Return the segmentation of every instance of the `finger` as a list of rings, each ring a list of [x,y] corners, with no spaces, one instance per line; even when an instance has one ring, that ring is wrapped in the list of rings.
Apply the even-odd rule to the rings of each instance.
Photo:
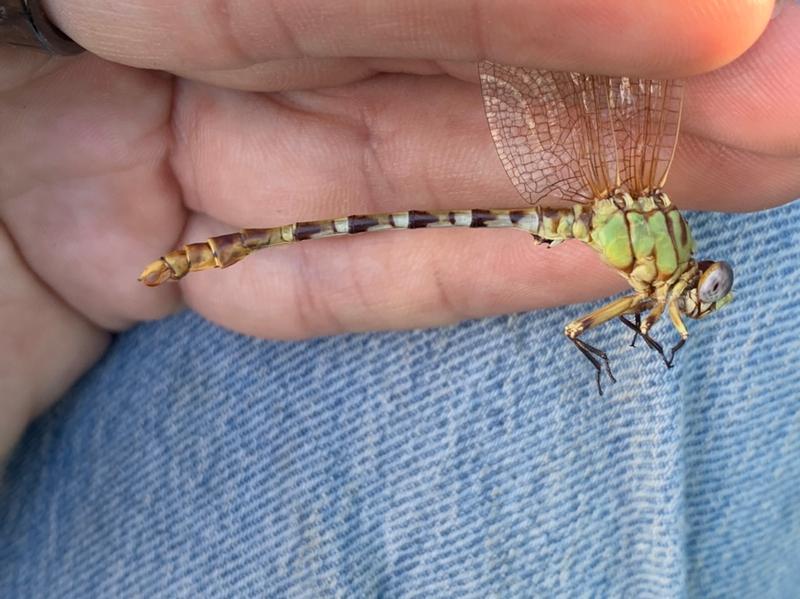
[[[140,264],[150,260],[152,252],[163,244],[165,239],[176,239],[183,218],[175,188],[170,184],[168,172],[153,173],[149,165],[111,174],[100,174],[75,181],[61,181],[54,186],[39,185],[3,204],[0,211],[27,263],[61,299],[103,329],[121,331],[140,320],[165,315],[178,307],[177,289],[157,297],[134,285]]]
[[[772,156],[744,150],[724,145],[690,134],[683,134],[680,139],[671,175],[665,187],[670,196],[681,208],[726,211],[751,211],[773,207],[800,197],[800,160],[795,157]]]
[[[157,316],[175,307],[177,292],[157,298],[134,285],[139,262],[148,260],[153,247],[179,236],[184,215],[178,191],[166,161],[171,136],[169,125],[172,85],[162,75],[120,67],[87,54],[56,71],[0,96],[0,121],[4,122],[0,143],[0,214],[26,263],[48,287],[74,309],[102,328],[119,330],[142,318]]]
[[[371,59],[349,58],[290,58],[260,62],[236,69],[186,70],[175,71],[178,75],[226,88],[254,91],[283,91],[297,89],[309,89],[340,86],[366,79],[380,71],[370,64]]]
[[[477,86],[445,78],[385,78],[357,86],[312,93],[295,93],[283,96],[237,93],[189,83],[178,86],[173,120],[176,140],[172,163],[187,206],[226,222],[280,224],[287,220],[352,211],[380,212],[389,208],[474,206],[488,200],[503,202],[496,195],[499,189],[519,203],[516,194],[511,195],[487,130]]]
[[[684,130],[731,147],[754,152],[796,158],[800,155],[800,91],[800,37],[797,33],[800,28],[800,7],[786,7],[780,19],[775,20],[760,39],[745,55],[726,67],[690,80],[687,91]]]
[[[191,274],[181,284],[187,304],[209,319],[234,330],[261,337],[293,339],[355,331],[402,329],[445,325],[467,319],[590,300],[623,289],[623,280],[603,265],[595,253],[584,245],[567,243],[552,249],[536,245],[528,234],[511,230],[445,230],[396,231],[308,241],[264,251],[227,270]],[[186,237],[197,239],[224,230],[226,226],[198,216],[191,218]]]
[[[174,116],[177,141],[172,165],[190,208],[238,226],[276,226],[289,222],[357,213],[439,208],[510,207],[523,204],[503,170],[487,130],[478,87],[448,78],[416,78],[391,76],[337,90],[271,96],[243,94],[190,84],[180,88]],[[708,138],[685,154],[682,137],[668,184],[683,195],[672,197],[683,208],[754,208],[775,200],[776,194],[800,193],[792,160],[765,156],[756,162],[740,161],[747,154]],[[720,185],[720,177],[730,174],[734,182],[749,177],[747,186]],[[760,170],[752,172],[742,168],[750,163]]]
[[[66,59],[59,59],[33,49],[0,44],[0,93],[21,86],[36,76],[41,76],[57,68],[66,62]]]
[[[262,62],[238,69],[214,70],[175,71],[178,75],[227,88],[254,91],[280,91],[334,87],[353,83],[381,73],[398,73],[420,75],[432,75],[449,74],[467,81],[477,81],[477,69],[474,63],[457,63],[416,59],[344,58],[301,58],[297,59],[279,59]]]
[[[91,324],[52,295],[26,267],[13,245],[4,227],[0,225],[0,297],[0,371],[0,464],[29,422],[65,392],[81,373],[101,355],[109,340],[107,334]]]
[[[628,2],[624,0],[542,0],[535,2],[477,0],[467,3],[455,0],[413,3],[396,0],[323,2],[317,0],[219,1],[194,2],[189,12],[182,3],[167,3],[156,0],[73,0],[69,2],[50,0],[47,10],[57,25],[79,42],[100,55],[128,64],[173,70],[238,69],[269,60],[308,57],[384,57],[476,61],[486,57],[510,64],[528,64],[551,69],[672,76],[707,70],[733,59],[747,48],[766,27],[772,8],[772,0],[722,0],[711,3],[689,0]]]

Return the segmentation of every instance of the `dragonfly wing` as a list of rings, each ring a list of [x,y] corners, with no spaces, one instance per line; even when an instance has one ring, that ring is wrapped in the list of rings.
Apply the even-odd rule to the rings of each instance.
[[[527,202],[536,203],[545,198],[583,203],[607,196],[623,186],[635,195],[663,184],[671,160],[679,126],[682,84],[665,80],[644,80],[548,71],[503,65],[486,61],[479,66],[486,115],[500,159],[513,184]]]
[[[622,185],[634,195],[644,195],[664,186],[672,162],[679,132],[684,86],[682,81],[624,78],[610,78],[609,83],[609,101],[614,121],[615,134],[618,156],[618,170]]]

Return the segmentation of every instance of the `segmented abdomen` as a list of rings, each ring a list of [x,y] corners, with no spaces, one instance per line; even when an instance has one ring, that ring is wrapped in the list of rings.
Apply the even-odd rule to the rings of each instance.
[[[210,238],[204,242],[188,244],[181,249],[170,252],[148,266],[138,278],[151,287],[167,281],[180,279],[189,272],[215,268],[223,268],[236,263],[254,251],[268,247],[299,241],[382,230],[445,227],[510,227],[522,229],[544,241],[556,241],[576,237],[584,240],[588,233],[591,215],[581,206],[557,210],[537,206],[525,209],[509,210],[482,209],[451,211],[411,211],[365,215],[353,215],[337,219],[300,222],[275,228],[255,229],[243,229],[237,232]]]

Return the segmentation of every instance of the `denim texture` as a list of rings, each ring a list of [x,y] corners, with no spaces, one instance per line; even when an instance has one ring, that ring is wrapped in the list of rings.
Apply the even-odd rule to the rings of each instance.
[[[702,256],[729,260],[736,270],[735,302],[713,317],[689,324],[691,337],[670,371],[649,348],[630,348],[631,332],[615,322],[586,337],[608,351],[618,382],[598,398],[591,366],[561,334],[565,323],[605,302],[474,321],[436,330],[350,335],[295,343],[261,341],[227,332],[188,312],[120,334],[105,357],[53,410],[32,425],[11,460],[0,487],[0,597],[677,597],[800,598],[800,202],[776,209],[752,214],[688,213]],[[653,334],[669,344],[675,338],[665,322]]]

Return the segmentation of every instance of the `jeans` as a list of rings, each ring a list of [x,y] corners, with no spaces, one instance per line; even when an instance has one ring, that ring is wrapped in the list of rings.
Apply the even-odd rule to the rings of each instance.
[[[727,260],[734,265],[736,301],[707,320],[687,322],[691,337],[670,370],[641,340],[631,348],[631,332],[616,321],[586,335],[589,342],[608,351],[617,381],[598,396],[592,367],[563,336],[563,324],[605,302],[487,319],[434,330],[349,335],[298,342],[261,341],[222,330],[188,312],[120,334],[105,356],[56,407],[31,426],[10,462],[0,486],[0,597],[735,597],[800,598],[800,201],[777,209],[751,214],[688,213],[701,256]],[[653,334],[670,346],[676,339],[665,322]]]

